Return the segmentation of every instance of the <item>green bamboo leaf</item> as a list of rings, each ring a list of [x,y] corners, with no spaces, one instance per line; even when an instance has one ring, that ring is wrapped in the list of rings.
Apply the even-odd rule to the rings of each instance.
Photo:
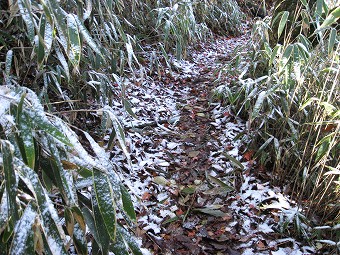
[[[48,120],[43,118],[37,114],[33,114],[34,120],[34,124],[41,130],[39,131],[43,131],[49,134],[55,139],[56,139],[64,144],[72,147],[73,146],[67,137],[57,128],[51,124]],[[32,115],[29,116],[32,118]]]
[[[278,37],[279,39],[284,29],[284,27],[285,27],[289,16],[289,12],[288,11],[284,11],[283,13],[282,11],[282,15],[279,23],[278,30]]]
[[[24,112],[22,112],[19,116],[18,122],[17,124],[19,132],[18,139],[19,137],[20,141],[18,141],[19,148],[22,154],[22,156],[25,162],[30,168],[34,169],[35,165],[36,156],[35,155],[35,144],[34,140],[33,135],[32,125],[30,117]]]
[[[97,44],[91,36],[90,34],[84,25],[83,25],[78,16],[75,15],[74,17],[79,29],[80,34],[82,35],[84,39],[93,50],[99,55],[103,58],[103,56],[100,49]]]
[[[35,209],[33,209],[32,205],[28,203],[25,210],[20,219],[16,223],[14,231],[14,234],[11,247],[10,252],[9,254],[14,255],[20,255],[33,254],[35,253],[34,236],[33,237],[34,232],[32,230],[32,226],[35,220],[35,218],[38,215]]]
[[[271,137],[267,139],[265,143],[263,143],[257,151],[254,156],[254,160],[255,159],[259,156],[260,156],[260,155],[265,148],[271,143],[274,138],[272,135]]]
[[[60,49],[58,45],[57,44],[54,48],[54,49],[56,52],[57,57],[62,67],[67,78],[67,80],[70,80],[70,73],[68,64],[66,59],[64,55]]]
[[[130,233],[124,228],[122,226],[118,225],[117,226],[117,233],[119,233],[127,244],[132,252],[133,255],[143,255],[139,247],[139,246],[134,237],[131,237]]]
[[[27,29],[27,34],[30,41],[32,45],[34,45],[35,29],[36,25],[34,21],[34,20],[30,6],[32,6],[32,4],[30,0],[25,1],[21,0],[19,0],[17,1],[20,12],[21,15],[26,25]]]
[[[228,191],[233,191],[234,189],[235,188],[229,185],[217,178],[211,175],[206,176],[208,177],[210,181],[218,185],[223,189],[220,189],[226,191],[230,192]]]
[[[123,208],[124,210],[130,218],[132,220],[135,222],[136,222],[136,216],[133,204],[131,200],[130,193],[129,195],[128,191],[123,184],[120,184],[121,193],[123,205]]]
[[[251,119],[254,119],[258,117],[260,113],[260,111],[264,102],[264,100],[265,100],[267,96],[267,92],[265,91],[261,91],[258,96],[256,101],[252,112]]]
[[[1,148],[3,159],[3,165],[5,184],[6,192],[8,199],[8,206],[10,214],[13,219],[13,222],[17,222],[19,219],[18,208],[19,210],[18,205],[16,201],[18,184],[16,178],[16,172],[14,169],[13,157],[13,153],[10,142],[5,140],[1,140]]]
[[[306,7],[308,7],[308,4],[306,0],[300,0],[301,3]]]
[[[94,187],[96,198],[98,202],[98,206],[106,228],[107,232],[109,235],[111,240],[114,241],[116,234],[116,209],[114,201],[113,193],[112,188],[108,179],[107,175],[100,170],[94,167],[93,172],[93,177]]]
[[[320,99],[316,97],[312,97],[310,98],[309,98],[300,106],[299,111],[300,111],[304,109],[312,103],[312,102],[317,101],[317,102],[321,100]]]
[[[325,156],[326,156],[329,150],[331,143],[333,134],[329,134],[319,141],[317,146],[319,147],[317,151],[315,160],[317,163]]]
[[[16,119],[19,132],[16,136],[19,149],[21,153],[23,159],[26,164],[33,169],[34,169],[35,161],[35,145],[33,136],[32,123],[30,116],[28,115],[26,111],[23,111],[24,103],[27,94],[23,93],[20,100],[18,104],[16,115]]]
[[[123,105],[125,109],[132,117],[136,119],[138,118],[134,112],[133,111],[130,103],[127,99],[123,98],[122,99]]]
[[[124,130],[116,116],[113,113],[113,111],[111,107],[107,106],[105,106],[103,110],[104,111],[108,114],[112,122],[113,127],[115,131],[116,137],[130,165],[131,163],[130,155],[127,149],[125,141],[125,137]]]
[[[270,56],[269,65],[268,63],[269,67],[271,67],[274,61],[275,60],[278,53],[279,52],[281,51],[282,47],[281,45],[276,45],[272,51],[271,55]]]
[[[339,19],[340,15],[340,6],[338,7],[329,14],[320,27],[320,29],[327,27],[333,24]]]
[[[80,227],[78,223],[77,222],[74,226],[73,238],[73,242],[77,252],[77,254],[87,255],[88,253],[86,237],[85,233]]]
[[[28,188],[37,202],[38,206],[38,210],[41,214],[42,223],[42,227],[44,230],[44,237],[46,234],[46,240],[48,247],[44,247],[50,249],[52,255],[62,254],[65,255],[69,254],[65,249],[63,240],[64,238],[64,232],[60,223],[57,212],[55,208],[46,191],[42,185],[37,174],[30,168],[28,167],[22,162],[16,158],[14,160],[14,165],[17,166],[17,171],[21,180],[25,183]]]
[[[101,214],[98,202],[95,194],[92,194],[92,200],[91,198],[93,214],[92,216],[94,220],[94,228],[97,233],[97,238],[96,240],[99,247],[103,254],[108,254],[110,241],[110,237],[106,228],[104,220]],[[89,214],[84,214],[87,223],[89,223],[91,219]]]
[[[315,13],[314,12],[315,17],[321,17],[322,15],[323,4],[324,0],[317,0],[316,4]]]
[[[43,42],[45,50],[45,58],[47,58],[51,50],[53,42],[54,37],[53,33],[53,29],[51,25],[47,20],[45,23],[44,36],[44,40]]]
[[[333,105],[327,102],[320,102],[319,105],[324,107],[325,111],[327,114],[328,115],[332,115],[335,111],[336,113],[337,108]]]
[[[109,241],[109,237],[106,232],[104,235],[100,236],[98,231],[102,228],[101,227],[105,228],[104,223],[101,225],[98,224],[98,220],[96,223],[92,213],[87,207],[83,207],[82,210],[83,215],[87,226],[89,230],[93,236],[95,242],[96,242],[100,249],[104,250],[108,250]],[[100,240],[104,239],[105,234],[107,237],[107,249],[103,249],[102,246],[102,241]],[[96,207],[97,209],[93,208],[94,214],[98,208],[98,214],[95,215],[98,217],[99,217],[99,209],[97,205]]]
[[[77,204],[78,204],[77,199],[75,187],[73,180],[72,173],[64,169],[61,161],[58,149],[54,142],[51,138],[47,138],[49,142],[49,147],[51,155],[50,163],[52,172],[58,188],[61,193],[66,205],[71,207]]]
[[[38,35],[39,39],[36,46],[36,50],[37,56],[38,66],[40,66],[42,65],[45,58],[45,54],[44,39],[45,30],[46,22],[46,16],[44,15],[42,16],[41,17],[39,23],[39,31]]]
[[[330,34],[328,44],[328,54],[330,55],[334,50],[334,46],[336,42],[336,40],[337,30],[334,28],[332,28]]]
[[[244,167],[241,162],[227,153],[223,152],[222,154],[228,159],[229,159],[232,165],[242,170],[244,169]]]
[[[294,45],[289,44],[287,48],[285,50],[282,56],[284,58],[288,60],[291,56],[294,48]]]
[[[10,213],[8,210],[8,196],[4,186],[5,186],[3,181],[2,184],[0,187],[0,195],[1,193],[0,200],[0,235],[3,235],[3,232],[10,228],[8,226],[10,219]]]
[[[66,227],[67,232],[69,236],[73,236],[74,228],[74,224],[75,224],[73,215],[71,210],[69,209],[71,208],[66,207],[64,210],[64,215]]]
[[[290,128],[291,134],[290,133],[291,138],[293,138],[292,142],[293,141],[297,141],[298,139],[299,134],[297,130],[294,125],[294,124],[298,124],[297,123],[293,123],[295,122],[290,118],[288,118],[288,121],[287,121]]]
[[[75,15],[71,14],[68,14],[67,17],[68,35],[69,43],[69,47],[68,56],[71,62],[75,68],[78,68],[80,62],[81,50],[81,44],[79,32],[76,20],[75,19]]]
[[[67,13],[60,7],[59,2],[60,1],[54,0],[49,0],[47,1],[41,1],[44,9],[47,13],[47,17],[51,16],[51,19],[49,19],[50,24],[55,24],[55,28],[57,28],[59,41],[67,53],[67,45],[68,47],[67,40],[67,35],[68,33],[66,19],[67,21]]]
[[[110,251],[114,253],[116,255],[129,255],[129,253],[128,251],[125,243],[124,240],[119,232],[117,231],[116,239],[114,243],[111,245],[110,246]]]

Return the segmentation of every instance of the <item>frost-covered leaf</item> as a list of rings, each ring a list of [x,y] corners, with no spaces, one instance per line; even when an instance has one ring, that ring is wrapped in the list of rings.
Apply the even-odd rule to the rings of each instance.
[[[51,169],[52,172],[58,188],[62,195],[65,202],[67,206],[71,206],[71,207],[77,204],[77,199],[75,187],[73,180],[73,177],[71,172],[64,169],[60,158],[59,152],[56,146],[51,138],[48,138],[49,144],[49,148],[51,152],[52,158],[50,161]]]
[[[32,45],[34,44],[35,30],[36,25],[33,16],[32,9],[30,8],[32,5],[31,1],[30,0],[26,1],[22,0],[18,0],[18,4],[21,16],[26,24],[28,37]]]
[[[128,231],[121,226],[119,225],[117,225],[117,233],[119,233],[124,241],[124,242],[130,249],[133,255],[143,255],[143,254],[140,249],[139,246],[134,237],[129,234]],[[129,254],[131,254],[130,252]]]
[[[16,172],[14,168],[13,157],[13,153],[10,142],[5,140],[1,140],[1,150],[3,158],[3,163],[4,175],[6,192],[8,200],[8,209],[10,213],[11,217],[13,217],[13,221],[16,222],[19,218],[18,210],[19,208],[16,201],[17,191],[18,185],[16,177]]]
[[[84,254],[84,255],[88,254],[88,245],[87,243],[85,231],[82,230],[78,223],[75,223],[74,227],[73,236],[73,241],[78,255],[79,254]]]
[[[13,255],[19,255],[34,254],[35,250],[34,239],[34,233],[32,230],[32,226],[35,220],[35,219],[38,215],[36,211],[33,207],[32,204],[28,204],[25,209],[24,213],[22,214],[20,220],[16,221],[10,254]]]
[[[58,129],[49,122],[46,120],[37,115],[36,115],[34,119],[34,124],[36,124],[40,129],[40,130],[45,132],[49,134],[54,138],[65,144],[69,146],[73,146],[72,145],[67,137]]]
[[[120,186],[122,198],[123,208],[126,213],[130,218],[132,220],[135,222],[136,220],[136,216],[134,208],[130,195],[128,191],[122,183]]]
[[[112,241],[115,240],[116,232],[116,208],[113,195],[113,191],[110,183],[106,174],[104,174],[101,170],[94,168],[93,171],[93,176],[94,188],[97,201],[98,201],[98,205],[101,216],[105,225],[106,230]]]
[[[68,64],[66,59],[64,55],[59,47],[60,46],[57,46],[53,49],[55,49],[57,57],[61,65],[64,70],[64,72],[68,80],[70,79],[70,73]]]
[[[252,112],[251,118],[254,119],[258,117],[264,101],[267,95],[266,91],[261,91],[258,96]]]
[[[90,232],[94,233],[94,235],[96,242],[101,250],[103,254],[107,254],[109,250],[110,238],[110,237],[107,230],[106,229],[105,223],[101,214],[97,200],[96,196],[94,193],[91,200],[92,202],[92,206],[93,214],[89,211],[85,209],[85,211],[83,208],[84,215],[87,223],[92,231]]]
[[[69,57],[71,62],[75,68],[78,68],[80,62],[81,50],[81,44],[79,32],[76,20],[74,14],[68,14],[67,17],[68,37],[69,42],[69,46],[68,57]]]
[[[65,235],[61,225],[55,208],[46,191],[40,181],[38,176],[32,169],[28,167],[22,162],[18,159],[14,159],[14,165],[17,166],[17,171],[21,179],[27,186],[34,197],[38,205],[38,209],[41,213],[42,227],[44,230],[44,234],[49,248],[53,254],[67,254],[63,242]]]
[[[19,130],[19,134],[17,136],[17,140],[20,151],[22,155],[22,157],[27,165],[33,169],[34,169],[36,157],[35,159],[35,145],[33,135],[32,123],[31,119],[26,112],[22,111],[23,106],[25,97],[25,94],[23,94],[18,106],[17,111],[17,126]]]
[[[86,28],[81,21],[78,16],[74,16],[76,22],[78,26],[80,34],[84,37],[83,38],[94,51],[102,57],[103,57],[99,47]]]
[[[130,155],[127,149],[125,139],[124,130],[122,126],[117,118],[114,114],[112,108],[108,106],[105,106],[103,110],[104,111],[108,114],[112,122],[112,124],[114,128],[117,140],[118,140],[121,147],[129,163],[130,165],[131,163]]]
[[[85,232],[86,230],[86,224],[83,213],[82,212],[79,207],[75,206],[71,208],[73,215],[74,218],[79,225],[81,229]]]
[[[8,79],[9,75],[10,77],[12,65],[13,55],[13,50],[9,50],[6,55],[5,68],[5,73]]]

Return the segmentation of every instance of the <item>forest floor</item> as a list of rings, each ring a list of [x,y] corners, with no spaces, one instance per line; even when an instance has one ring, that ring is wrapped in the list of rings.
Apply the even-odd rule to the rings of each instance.
[[[145,254],[242,254],[246,255],[257,254],[315,254],[314,248],[306,246],[306,242],[292,238],[288,233],[294,233],[292,223],[299,214],[299,210],[295,203],[283,192],[282,188],[273,186],[269,182],[271,175],[252,158],[254,152],[246,149],[247,133],[246,122],[235,115],[228,105],[224,105],[218,101],[213,101],[211,97],[220,68],[237,55],[234,49],[245,44],[250,38],[248,32],[238,38],[216,37],[213,42],[201,43],[192,48],[188,60],[180,62],[171,57],[171,70],[164,65],[164,69],[157,75],[139,80],[125,80],[126,93],[137,119],[122,111],[122,105],[116,104],[115,109],[126,130],[126,141],[131,157],[130,164],[121,149],[115,148],[112,152],[112,157],[121,168],[124,183],[132,190],[138,221],[137,233]],[[225,76],[219,83],[229,84],[235,77]]]

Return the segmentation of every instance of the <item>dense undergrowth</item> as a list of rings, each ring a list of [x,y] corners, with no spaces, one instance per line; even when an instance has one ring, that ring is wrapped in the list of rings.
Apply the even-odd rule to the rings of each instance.
[[[1,67],[0,86],[0,143],[0,254],[65,254],[74,250],[79,254],[88,254],[88,237],[91,241],[91,254],[106,254],[110,251],[120,254],[142,254],[126,228],[134,229],[136,218],[129,194],[116,173],[115,159],[110,158],[105,150],[113,146],[120,146],[129,158],[124,139],[124,133],[118,119],[110,107],[116,102],[120,102],[130,114],[132,109],[125,95],[124,75],[140,82],[145,75],[158,75],[164,62],[168,64],[168,53],[172,52],[179,58],[185,57],[188,44],[209,38],[213,33],[237,34],[241,25],[243,15],[235,1],[137,1],[105,0],[91,1],[65,0],[61,1],[18,0],[14,1],[1,1],[0,26],[0,61]],[[89,134],[86,124],[92,117],[99,126]],[[108,143],[104,147],[102,139],[108,129],[111,135]],[[149,74],[143,69],[143,65],[149,65]]]
[[[297,1],[292,13],[284,10],[279,12],[272,18],[267,17],[254,23],[251,42],[247,47],[248,51],[234,58],[231,65],[226,66],[221,72],[234,72],[239,78],[232,84],[222,84],[216,90],[216,96],[222,96],[233,108],[235,112],[248,120],[247,128],[253,142],[248,146],[257,152],[254,156],[262,167],[271,173],[275,183],[285,186],[286,191],[298,201],[301,209],[294,217],[293,223],[296,235],[308,240],[315,238],[330,237],[335,241],[332,250],[336,253],[339,239],[340,207],[340,159],[339,155],[340,147],[340,76],[340,58],[339,28],[340,6],[330,10],[325,1],[313,1],[316,5],[308,5],[307,1]],[[320,227],[309,228],[316,225],[326,225],[320,235]],[[283,232],[293,231],[287,225]]]

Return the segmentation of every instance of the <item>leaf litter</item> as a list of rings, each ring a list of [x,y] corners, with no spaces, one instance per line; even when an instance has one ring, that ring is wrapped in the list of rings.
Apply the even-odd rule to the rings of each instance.
[[[125,139],[131,160],[131,166],[124,151],[116,146],[110,152],[112,161],[120,166],[123,182],[130,189],[137,215],[138,226],[137,233],[144,254],[241,254],[245,255],[258,254],[315,254],[315,248],[308,246],[305,241],[297,240],[281,233],[283,224],[290,228],[296,218],[300,215],[298,206],[281,189],[270,184],[261,178],[259,165],[252,159],[254,152],[246,149],[245,144],[248,138],[245,121],[236,116],[229,107],[210,100],[210,95],[218,75],[215,71],[234,56],[233,50],[243,44],[249,37],[248,33],[238,38],[216,37],[214,42],[199,44],[197,48],[192,48],[191,58],[179,61],[170,56],[172,70],[165,66],[161,76],[155,72],[143,79],[121,81],[125,86],[126,99],[131,103],[131,110],[135,116],[122,111],[123,103],[116,103],[112,108],[119,120],[125,128]],[[230,82],[231,77],[226,77],[225,82]]]

